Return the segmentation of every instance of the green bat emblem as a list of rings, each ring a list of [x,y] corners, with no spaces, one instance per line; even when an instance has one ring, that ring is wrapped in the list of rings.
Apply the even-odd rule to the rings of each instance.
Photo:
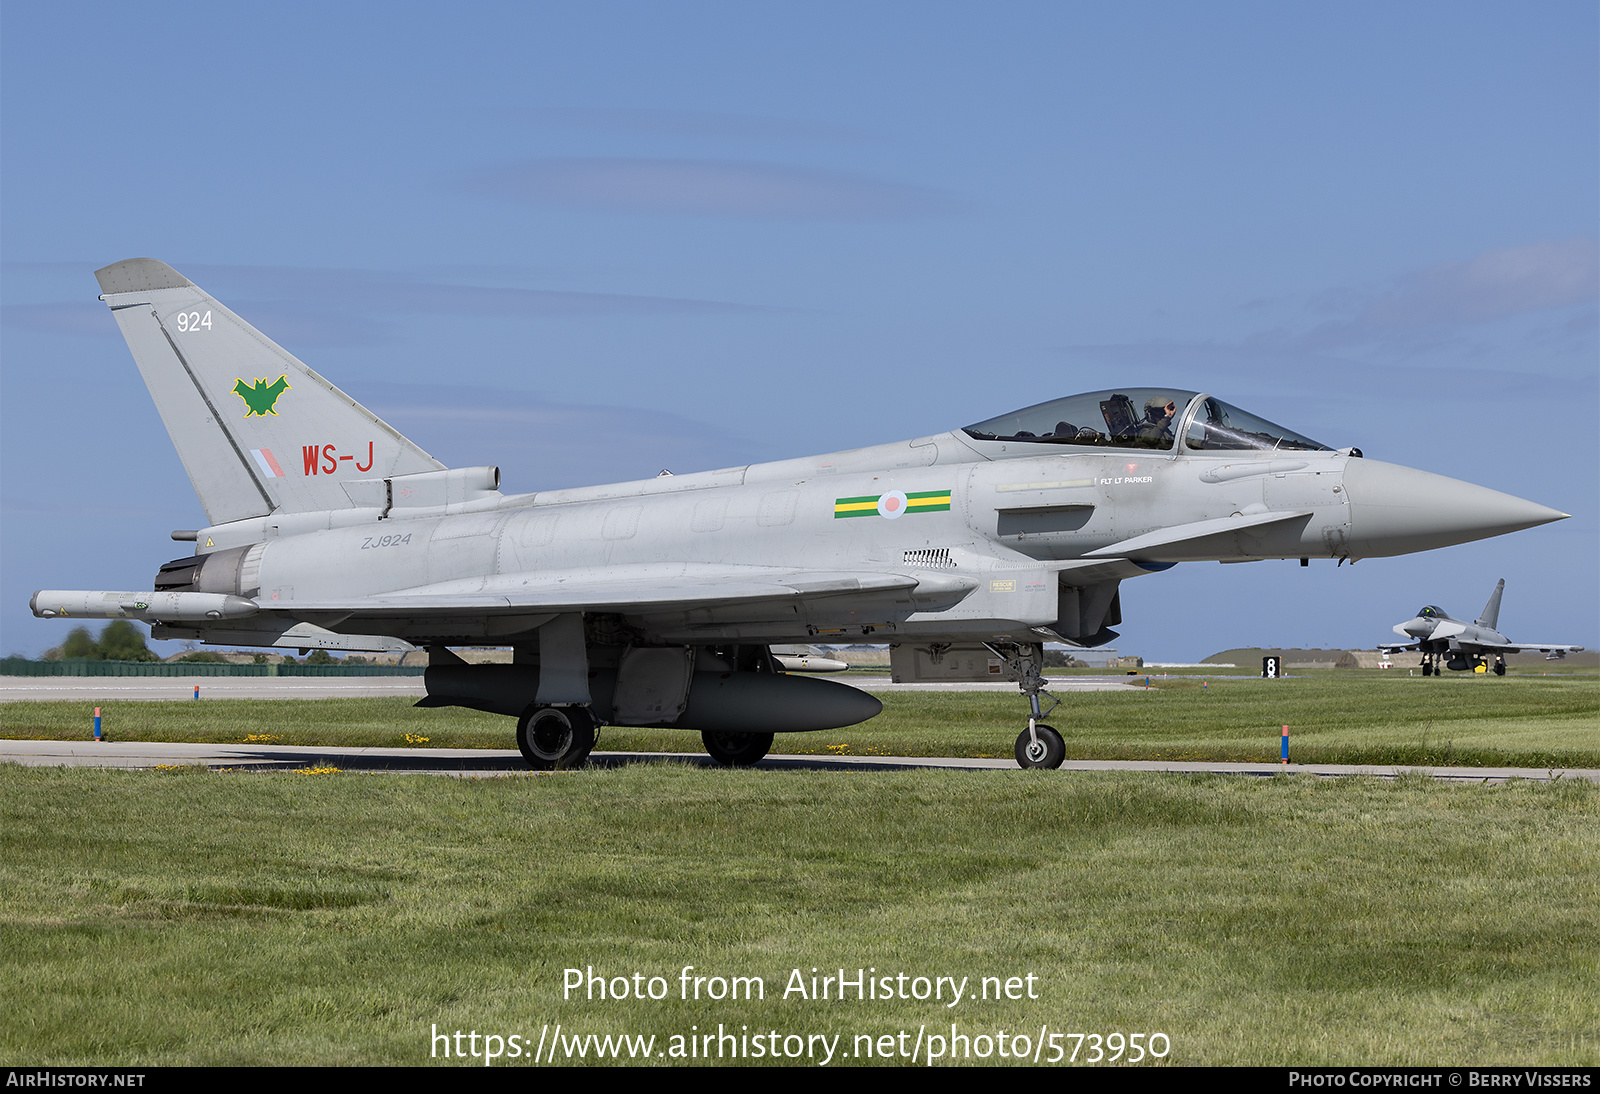
[[[264,377],[256,379],[253,386],[245,383],[242,379],[238,379],[233,391],[246,401],[248,408],[245,416],[257,415],[264,416],[269,413],[276,415],[275,404],[279,396],[290,387],[286,380],[286,374],[281,376],[269,385]]]

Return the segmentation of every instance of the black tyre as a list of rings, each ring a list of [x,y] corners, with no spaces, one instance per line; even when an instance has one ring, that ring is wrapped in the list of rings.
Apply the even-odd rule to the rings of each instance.
[[[725,766],[753,766],[766,756],[774,741],[774,734],[740,733],[713,731],[702,731],[702,738],[705,749],[712,758]]]
[[[1497,660],[1493,666],[1493,670],[1494,674],[1501,676],[1505,675],[1506,671],[1506,666],[1503,660]]]
[[[1020,767],[1055,769],[1060,767],[1065,757],[1064,739],[1051,727],[1043,724],[1036,724],[1035,729],[1037,740],[1025,729],[1018,737],[1015,746],[1015,757]]]
[[[582,765],[594,745],[597,723],[592,713],[586,706],[532,708],[519,720],[517,730],[518,747],[527,762],[536,770],[562,770]]]
[[[1422,675],[1425,677],[1432,675],[1432,666],[1430,662],[1425,661],[1422,665]]]

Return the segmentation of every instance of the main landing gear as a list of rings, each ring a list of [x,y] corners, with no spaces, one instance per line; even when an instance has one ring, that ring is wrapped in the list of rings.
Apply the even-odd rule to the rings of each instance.
[[[1495,655],[1491,661],[1487,655],[1476,657],[1462,657],[1447,664],[1443,653],[1425,653],[1421,664],[1422,676],[1443,676],[1446,668],[1463,671],[1482,665],[1497,676],[1504,676],[1506,672],[1506,663],[1503,655]]]
[[[532,768],[545,771],[562,770],[583,765],[594,745],[598,723],[589,707],[578,705],[532,707],[518,720],[517,739],[519,750]]]
[[[702,731],[702,740],[707,753],[719,763],[725,766],[742,767],[753,766],[766,756],[774,741],[774,734],[724,732],[720,731]]]
[[[1040,719],[1058,707],[1061,701],[1045,689],[1041,668],[1042,650],[1037,646],[995,646],[986,644],[990,651],[1003,660],[1007,676],[1018,683],[1022,693],[1029,699],[1030,713],[1027,728],[1015,739],[1014,754],[1020,768],[1059,769],[1065,758],[1065,741],[1054,728],[1043,723]],[[1041,710],[1040,693],[1051,699],[1049,709]]]

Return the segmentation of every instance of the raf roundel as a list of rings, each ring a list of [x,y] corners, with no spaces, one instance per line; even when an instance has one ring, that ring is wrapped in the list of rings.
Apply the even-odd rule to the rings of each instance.
[[[908,505],[907,495],[900,491],[890,491],[879,498],[877,508],[878,514],[887,519],[896,519],[905,513]]]

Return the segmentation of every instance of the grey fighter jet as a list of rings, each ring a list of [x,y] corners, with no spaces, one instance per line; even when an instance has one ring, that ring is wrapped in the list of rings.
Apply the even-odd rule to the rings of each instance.
[[[1535,650],[1563,658],[1567,652],[1583,650],[1583,646],[1542,643],[1514,643],[1496,630],[1505,580],[1500,579],[1479,618],[1470,624],[1454,619],[1441,608],[1430,604],[1421,608],[1415,618],[1393,626],[1394,633],[1418,640],[1411,644],[1378,647],[1385,653],[1422,652],[1422,675],[1441,675],[1445,667],[1454,671],[1476,670],[1480,664],[1498,676],[1506,673],[1504,654]]]
[[[195,551],[162,565],[150,591],[38,591],[36,616],[142,619],[156,638],[259,647],[429,651],[425,706],[461,705],[517,718],[516,742],[532,766],[555,769],[583,762],[601,724],[698,729],[710,754],[726,764],[753,764],[768,752],[774,734],[854,725],[882,709],[872,696],[840,683],[782,672],[771,647],[795,642],[887,642],[899,678],[1009,679],[1019,684],[1031,712],[1014,748],[1021,766],[1058,767],[1064,756],[1063,738],[1043,721],[1042,643],[1095,647],[1117,637],[1120,583],[1185,561],[1383,557],[1443,547],[1561,520],[1566,514],[1516,497],[1321,444],[1208,395],[1166,388],[1120,388],[1052,400],[944,433],[826,455],[603,486],[503,495],[497,467],[447,468],[168,266],[135,258],[97,270],[97,278],[206,512],[206,527],[172,533]],[[510,645],[512,664],[465,665],[451,645]]]

